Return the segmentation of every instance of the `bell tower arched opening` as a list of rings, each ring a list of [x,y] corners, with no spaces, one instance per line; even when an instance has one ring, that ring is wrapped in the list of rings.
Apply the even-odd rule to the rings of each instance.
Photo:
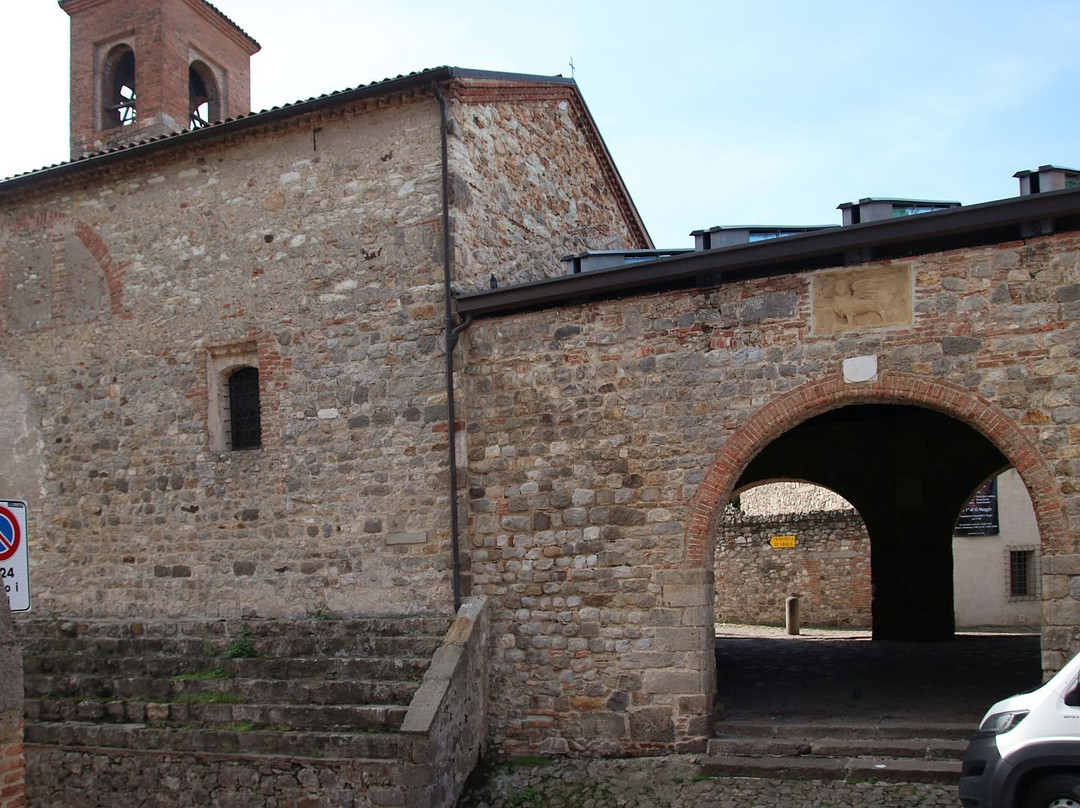
[[[101,128],[106,129],[135,124],[137,115],[136,102],[136,64],[134,51],[127,44],[120,44],[111,49],[106,57],[102,74],[101,96],[102,106],[100,114]]]
[[[206,0],[61,0],[60,6],[71,18],[71,159],[250,114],[250,57],[260,49],[259,44]]]
[[[212,69],[202,61],[194,61],[189,68],[189,129],[203,128],[221,119],[221,93]]]

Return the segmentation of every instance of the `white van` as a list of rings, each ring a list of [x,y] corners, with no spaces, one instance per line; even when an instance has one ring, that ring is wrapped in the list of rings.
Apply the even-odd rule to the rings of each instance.
[[[964,808],[1080,808],[1080,658],[1078,654],[1049,681],[1033,691],[1012,696],[993,705],[987,713],[964,755],[960,785],[960,799]]]

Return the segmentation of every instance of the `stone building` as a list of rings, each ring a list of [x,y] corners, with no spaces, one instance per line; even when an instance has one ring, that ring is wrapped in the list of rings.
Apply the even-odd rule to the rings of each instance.
[[[187,75],[190,46],[176,65],[139,57],[138,119],[129,126],[84,117],[84,94],[72,93],[73,149],[132,136],[119,147],[3,183],[4,334],[9,411],[23,415],[19,468],[8,467],[8,486],[28,499],[35,516],[34,579],[35,610],[92,615],[301,615],[323,610],[353,613],[452,609],[444,317],[447,278],[455,291],[519,282],[559,271],[558,254],[588,247],[645,247],[651,245],[573,82],[448,69],[426,71],[204,128],[163,135],[139,127],[181,116],[152,91],[166,83],[155,73]],[[105,23],[125,32],[129,3],[77,3],[64,4],[72,17],[73,55],[94,48],[102,87],[112,67],[100,52],[131,48],[101,35]],[[140,3],[202,24],[208,14],[226,31],[232,25],[201,0]],[[231,417],[241,396],[254,397],[256,422],[244,432]],[[246,74],[235,65],[219,84],[246,91]],[[250,392],[235,389],[240,369],[252,370]],[[181,37],[187,29],[160,34],[155,27],[147,39]],[[137,49],[143,33],[138,20],[129,39]]]
[[[1053,671],[1079,646],[1080,585],[1071,476],[1075,418],[1075,313],[1080,267],[1076,189],[1062,190],[683,255],[505,289],[460,295],[457,310],[475,319],[467,333],[473,588],[504,604],[493,661],[496,686],[532,695],[495,718],[495,734],[503,744],[620,752],[687,742],[706,730],[714,697],[712,553],[727,501],[739,491],[773,479],[802,479],[837,491],[863,515],[872,545],[874,637],[943,640],[954,633],[952,531],[961,507],[983,482],[1012,466],[1031,495],[1040,536],[1042,664]],[[716,582],[718,588],[744,586],[738,579]]]
[[[703,748],[715,707],[712,551],[724,506],[734,492],[768,479],[800,478],[833,488],[861,511],[873,544],[875,636],[938,639],[953,632],[951,531],[958,510],[983,480],[1014,467],[1034,502],[1041,546],[1043,669],[1052,670],[1080,645],[1077,352],[1080,280],[1080,190],[1068,189],[563,274],[561,255],[653,247],[573,80],[437,68],[247,116],[213,93],[247,86],[233,71],[256,43],[201,0],[139,0],[138,9],[169,9],[160,25],[197,19],[229,43],[232,55],[217,57],[178,26],[166,38],[189,43],[144,69],[142,29],[93,34],[98,118],[73,115],[74,161],[0,182],[0,281],[2,285],[4,495],[29,501],[34,615],[61,618],[267,618],[452,612],[463,594],[485,595],[492,605],[488,741],[504,750],[617,754]],[[190,118],[216,96],[224,122],[176,132],[124,128]],[[168,107],[154,69],[187,77],[188,107]],[[65,2],[77,38],[79,15],[108,15],[120,2]],[[134,119],[104,117],[135,93]],[[119,87],[121,100],[101,101],[102,88]]]

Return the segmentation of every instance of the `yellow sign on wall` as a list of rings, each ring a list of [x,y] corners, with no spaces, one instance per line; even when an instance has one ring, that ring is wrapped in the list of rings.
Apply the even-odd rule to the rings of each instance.
[[[787,535],[785,536],[775,536],[770,539],[770,545],[774,548],[792,548],[796,547],[796,537],[793,535]]]

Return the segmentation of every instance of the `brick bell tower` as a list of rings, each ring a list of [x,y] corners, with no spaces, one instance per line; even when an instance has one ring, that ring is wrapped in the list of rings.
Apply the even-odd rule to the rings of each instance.
[[[59,5],[71,19],[70,137],[72,159],[148,139],[250,113],[250,58],[261,46],[206,0],[60,0]]]

